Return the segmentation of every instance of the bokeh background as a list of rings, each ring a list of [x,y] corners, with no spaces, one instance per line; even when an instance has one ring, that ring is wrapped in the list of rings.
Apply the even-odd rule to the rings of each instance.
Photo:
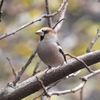
[[[96,34],[98,28],[100,24],[100,2],[97,1],[99,0],[69,0],[69,4],[66,13],[66,18],[60,31],[58,34],[59,38],[59,41],[65,53],[70,53],[76,56],[82,55],[82,54],[86,53],[86,50],[89,44]],[[39,38],[36,34],[35,36],[35,31],[36,31],[42,27],[47,26],[47,20],[42,20],[42,21],[35,23],[32,25],[11,36],[4,39],[0,40],[0,88],[1,88],[7,85],[6,84],[14,79],[14,76],[11,70],[11,68],[8,61],[7,61],[6,57],[9,57],[17,72],[23,65],[24,65],[32,53],[35,51],[37,43],[39,39]],[[46,13],[45,4],[45,0],[4,0],[4,4],[2,8],[3,12],[2,17],[2,21],[0,24],[0,35],[2,35],[5,33],[11,32],[15,30],[26,23],[27,23],[35,19],[36,19],[43,14]],[[100,96],[100,75],[96,75],[88,81],[84,89],[84,100],[99,100]],[[53,90],[61,90],[70,89],[75,87],[81,82],[79,78],[89,73],[86,69],[83,69],[81,73],[77,76],[66,80],[62,80],[58,85],[53,88]],[[39,60],[38,56],[36,56],[25,72],[21,78],[20,83],[24,80],[29,78],[32,74],[35,66],[38,60]],[[50,99],[52,100],[79,100],[79,92],[76,92],[78,93],[63,95],[65,96],[54,96]],[[63,0],[49,0],[50,4],[51,12],[53,12],[57,10],[60,5],[62,1]],[[23,99],[24,100],[33,100],[40,92],[37,93],[29,96]],[[95,44],[92,49],[95,50],[99,49],[100,43],[100,39],[98,39],[98,40]],[[100,64],[96,64],[90,67],[94,70],[99,69],[100,65]],[[42,62],[39,68],[41,70],[43,70],[47,68]],[[54,22],[58,19],[55,18],[53,22]],[[68,56],[67,59],[71,59]],[[36,99],[39,100],[41,99]]]

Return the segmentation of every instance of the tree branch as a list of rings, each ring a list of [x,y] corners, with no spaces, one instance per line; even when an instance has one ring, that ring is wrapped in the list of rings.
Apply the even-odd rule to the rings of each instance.
[[[25,65],[21,68],[16,76],[16,77],[12,83],[11,84],[15,86],[16,84],[20,79],[22,75],[31,62],[32,60],[35,56],[37,51],[35,49],[35,51],[30,57]]]
[[[61,12],[59,14],[58,22],[57,23],[61,20],[65,18],[66,9],[68,4],[68,0],[63,0],[63,1],[65,5],[63,7],[63,4],[61,4],[62,8]],[[63,23],[63,21],[60,23],[56,25],[58,26],[53,29],[57,32],[59,32],[59,30],[60,30]]]
[[[13,73],[16,79],[16,72],[14,66],[11,61],[9,57],[6,57],[6,58],[8,61],[11,67]]]
[[[0,21],[1,23],[2,12],[3,14],[2,9],[1,11],[4,1],[5,0],[1,0],[0,5]]]
[[[97,33],[89,45],[86,51],[87,52],[91,52],[91,50],[94,44],[100,36],[100,26],[97,30]]]
[[[48,92],[43,83],[43,81],[42,81],[36,76],[37,79],[41,85],[43,89],[45,94],[47,97],[51,97],[48,93]]]
[[[66,5],[67,4],[67,0],[65,0],[65,2],[64,0],[58,10],[53,13],[48,15],[46,14],[44,14],[35,20],[31,21],[30,22],[23,25],[17,29],[11,32],[7,33],[4,34],[0,36],[0,40],[12,35],[13,35],[18,32],[27,27],[30,25],[32,25],[32,24],[42,20],[43,18],[47,18],[50,17],[48,18],[53,17],[56,15],[61,12]]]
[[[39,72],[41,71],[39,70],[37,71],[38,68],[41,62],[41,60],[39,60],[36,65],[33,71],[32,77],[33,76]]]
[[[41,86],[37,80],[35,76],[34,76],[30,78],[15,86],[14,88],[7,86],[4,88],[0,89],[0,100],[19,100],[41,89]],[[43,80],[43,77],[42,77],[45,71],[41,72],[42,73],[37,74],[37,77],[42,80],[45,86],[47,86],[55,82],[60,79],[64,78],[64,77],[69,75],[70,74],[75,72],[83,68],[85,68],[85,66],[81,63],[74,59],[70,59],[72,60],[68,60],[67,65],[63,66],[62,66],[53,73],[53,71],[52,70],[48,71],[48,72]],[[100,61],[100,50],[96,50],[98,51],[95,51],[82,55],[76,58],[78,58],[82,60],[89,66],[96,63]],[[88,77],[91,77],[95,74],[93,73],[92,73],[88,75],[90,76]]]
[[[64,18],[60,20],[55,24],[56,25],[52,28],[55,29],[58,24],[62,21],[66,19]]]
[[[45,0],[46,5],[46,9],[48,16],[51,12],[50,10],[49,1],[47,0]],[[52,21],[51,17],[46,18],[48,19],[48,26],[52,28]]]
[[[84,65],[87,70],[91,73],[93,72],[86,64],[85,62],[77,58],[73,55],[69,54],[65,54],[65,56],[70,56],[70,57],[75,59]]]

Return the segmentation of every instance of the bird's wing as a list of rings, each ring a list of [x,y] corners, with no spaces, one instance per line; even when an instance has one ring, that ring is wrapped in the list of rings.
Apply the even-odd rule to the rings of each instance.
[[[57,41],[58,49],[59,47],[59,51],[63,56],[66,63],[67,61],[65,55],[59,43]]]

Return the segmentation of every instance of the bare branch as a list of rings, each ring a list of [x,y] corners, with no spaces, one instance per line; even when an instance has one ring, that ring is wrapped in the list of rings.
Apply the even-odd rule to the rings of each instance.
[[[53,87],[59,83],[62,79],[59,80],[52,84],[47,87],[47,90],[51,89]],[[64,78],[63,77],[63,79],[64,79]]]
[[[94,76],[95,75],[100,74],[100,70],[96,70],[98,71],[94,71],[94,72],[87,75],[82,78],[81,78],[83,82],[81,83],[76,87],[72,89],[61,91],[55,91],[48,93],[52,96],[53,95],[62,95],[70,93],[74,93],[79,90],[81,90],[80,94],[81,92],[80,100],[82,100],[83,96],[82,98],[83,89],[88,79]]]
[[[59,80],[56,82],[52,84],[51,84],[47,87],[45,88],[48,90],[52,88],[54,86],[58,84],[56,83],[58,83],[63,79]],[[34,100],[35,100],[40,97],[43,96],[44,96],[44,92],[42,92],[42,93],[38,95],[38,96],[33,99]]]
[[[32,76],[33,76],[39,72],[41,71],[39,70],[38,72],[37,70],[41,62],[41,60],[39,60],[36,65],[33,72]]]
[[[35,20],[31,21],[30,22],[23,25],[17,29],[11,32],[7,33],[4,34],[0,36],[0,40],[12,35],[13,35],[18,32],[27,27],[30,25],[32,25],[32,24],[42,20],[43,18],[47,18],[50,17],[48,18],[53,17],[59,13],[63,10],[63,6],[64,8],[67,2],[67,0],[63,2],[62,3],[58,10],[53,13],[48,15],[46,14],[44,14]]]
[[[41,85],[43,89],[45,94],[47,97],[51,97],[48,93],[43,83],[43,81],[42,81],[36,76],[37,79]]]
[[[96,35],[91,42],[88,47],[86,51],[87,52],[91,52],[91,50],[94,44],[100,36],[100,26],[97,30],[97,34]]]
[[[34,76],[32,77],[31,77],[21,83],[16,85],[15,87],[14,85],[14,88],[7,86],[4,88],[0,89],[0,100],[9,100],[7,99],[12,100],[19,100],[23,98],[24,97],[29,96],[27,95],[32,94],[41,89],[41,87],[35,76]],[[54,74],[53,71],[54,70],[50,70],[46,75],[44,79],[43,80],[43,75],[45,71],[42,72],[37,74],[37,77],[41,80],[42,80],[44,85],[47,86],[59,80],[60,79],[64,78],[64,77],[69,75],[70,74],[75,72],[83,68],[85,68],[85,66],[81,63],[77,61],[75,60],[77,59],[71,59],[69,60],[68,60],[66,65],[65,66],[61,66],[58,70],[57,68]],[[96,50],[98,51],[95,51],[82,55],[76,58],[78,58],[82,60],[89,66],[98,62],[100,62],[100,50]],[[91,73],[87,76],[84,77],[87,78],[87,79],[93,77],[95,75],[100,73],[100,70],[96,71],[93,71],[95,72]],[[76,88],[74,89],[76,89],[83,86],[84,83],[83,83],[81,84],[79,85],[83,85]],[[72,91],[71,90],[69,91],[68,92]],[[74,91],[70,92],[72,93]],[[3,94],[5,95],[2,95]]]
[[[76,87],[72,89],[61,91],[55,91],[48,93],[52,96],[53,95],[64,95],[70,93],[74,93],[80,90],[81,88],[82,90],[85,85],[87,80],[81,80],[84,82],[81,83]],[[100,73],[100,72],[99,71],[99,73]]]
[[[80,90],[80,100],[83,100],[83,92],[85,85],[87,81],[88,80],[83,80],[84,82],[83,86]]]
[[[55,29],[55,28],[58,24],[64,20],[66,19],[64,18],[60,20],[54,25],[53,29]]]
[[[75,77],[77,75],[82,71],[80,70],[67,76],[66,77],[66,78]]]
[[[11,61],[9,57],[6,57],[6,58],[8,61],[11,67],[13,73],[16,79],[16,72],[14,66]]]
[[[83,91],[85,84],[84,84],[82,88],[80,90],[80,100],[83,100]]]
[[[48,93],[52,96],[53,95],[59,95],[57,96],[61,95],[64,95],[70,93],[74,93],[78,91],[82,88],[85,83],[83,82],[81,83],[76,87],[72,89],[61,91],[55,91]]]
[[[47,15],[49,15],[51,13],[50,8],[49,1],[47,0],[45,0],[46,6]],[[52,28],[52,18],[50,17],[46,18],[48,19],[48,26]]]
[[[3,11],[2,13],[2,9],[1,11],[4,1],[5,0],[1,0],[0,3],[0,21],[1,23],[1,18]]]
[[[31,62],[32,60],[35,56],[37,51],[35,49],[35,51],[30,57],[27,62],[19,71],[14,81],[12,82],[15,87],[16,84],[20,79],[22,75]]]
[[[65,54],[66,57],[66,55],[70,56],[70,57],[75,59],[84,65],[89,72],[92,73],[93,71],[89,68],[85,62],[80,59],[77,58],[73,55],[69,54]]]
[[[61,19],[65,18],[65,14],[68,3],[68,0],[63,0],[64,4],[65,5],[61,4],[62,8],[61,12],[58,14],[60,14],[58,20],[57,24]],[[59,32],[59,31],[61,28],[63,21],[56,26],[58,27],[55,27],[55,31],[58,32]]]

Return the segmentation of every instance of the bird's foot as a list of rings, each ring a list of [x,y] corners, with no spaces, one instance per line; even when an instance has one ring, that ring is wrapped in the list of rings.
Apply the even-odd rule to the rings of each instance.
[[[49,68],[44,71],[46,72],[44,72],[42,77],[43,77],[44,80],[45,76],[50,68]]]
[[[59,69],[61,65],[60,65],[56,67],[54,67],[52,68],[53,72],[53,73],[58,69]]]

